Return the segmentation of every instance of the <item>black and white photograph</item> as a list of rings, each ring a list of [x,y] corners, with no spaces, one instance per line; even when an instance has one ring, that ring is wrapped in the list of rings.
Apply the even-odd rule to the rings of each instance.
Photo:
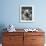
[[[32,22],[34,17],[33,18],[34,14],[34,11],[32,10],[34,10],[32,5],[22,5],[20,8],[20,21],[23,22]]]

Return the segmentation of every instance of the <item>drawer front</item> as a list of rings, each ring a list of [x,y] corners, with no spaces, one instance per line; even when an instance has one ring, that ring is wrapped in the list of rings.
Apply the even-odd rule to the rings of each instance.
[[[7,43],[6,44],[10,43],[21,42],[23,41],[23,36],[4,36],[3,39],[3,43]]]
[[[23,46],[23,44],[2,44],[2,46]]]
[[[32,36],[32,44],[44,44],[44,36]]]
[[[23,36],[23,32],[4,32],[3,35],[6,36]]]
[[[32,46],[45,46],[42,44],[32,44]]]
[[[44,36],[46,34],[43,32],[26,32],[25,31],[24,36],[32,36],[30,35],[35,36]]]

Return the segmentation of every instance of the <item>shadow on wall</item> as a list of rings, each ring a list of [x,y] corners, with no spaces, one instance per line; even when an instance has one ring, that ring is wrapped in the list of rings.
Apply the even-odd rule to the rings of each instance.
[[[5,30],[3,29],[7,27],[3,24],[0,24],[0,43],[2,43],[2,38],[3,34],[1,34],[7,30]]]

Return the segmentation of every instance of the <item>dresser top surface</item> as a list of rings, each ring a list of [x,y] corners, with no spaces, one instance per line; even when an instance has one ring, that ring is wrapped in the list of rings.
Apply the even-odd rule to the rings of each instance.
[[[40,32],[44,33],[44,31],[27,31],[27,32],[23,29],[15,29],[17,30],[13,33],[19,32],[23,32],[28,33],[26,32],[33,33],[42,33]],[[12,33],[14,32],[9,32]],[[8,34],[8,31],[7,32]]]

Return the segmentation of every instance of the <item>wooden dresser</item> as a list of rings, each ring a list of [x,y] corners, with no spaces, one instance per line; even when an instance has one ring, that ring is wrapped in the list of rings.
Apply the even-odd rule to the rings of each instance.
[[[44,40],[45,42],[44,38],[45,39],[44,35],[45,37],[44,33],[45,34],[44,32],[3,32],[3,40],[2,45],[5,46],[44,46]]]

